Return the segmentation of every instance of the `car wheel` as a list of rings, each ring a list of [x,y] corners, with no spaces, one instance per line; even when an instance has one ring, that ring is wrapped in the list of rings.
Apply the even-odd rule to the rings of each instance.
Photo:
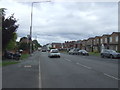
[[[101,57],[104,58],[104,56],[105,55],[101,54]]]
[[[110,58],[113,59],[113,55],[110,55]]]

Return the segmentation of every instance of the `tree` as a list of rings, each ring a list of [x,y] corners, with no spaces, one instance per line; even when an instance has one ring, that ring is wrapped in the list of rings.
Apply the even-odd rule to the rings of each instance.
[[[37,40],[33,40],[32,43],[33,41],[33,45],[34,47],[32,48],[38,49],[38,47],[42,47],[38,42]]]
[[[21,49],[25,51],[29,51],[29,43],[22,42],[21,44],[20,42],[19,49]]]
[[[5,8],[1,8],[0,11],[2,11],[2,47],[3,51],[6,49],[8,44],[12,42],[13,39],[15,39],[15,34],[17,30],[17,29],[19,26],[20,25],[16,25],[17,20],[16,19],[15,17],[14,19],[14,14],[13,14],[10,16],[6,18],[5,17],[5,11],[6,9]]]
[[[14,36],[10,41],[6,47],[7,50],[12,50],[17,48],[16,39],[17,39],[17,35],[18,34],[14,33]]]

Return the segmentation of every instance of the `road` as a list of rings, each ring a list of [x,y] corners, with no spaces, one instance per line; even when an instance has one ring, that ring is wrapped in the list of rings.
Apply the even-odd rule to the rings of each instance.
[[[61,58],[49,58],[47,52],[40,52],[36,51],[32,56],[18,64],[9,66],[3,67],[3,88],[118,88],[118,66],[117,59],[111,59],[103,58],[92,56],[70,55],[61,53]]]

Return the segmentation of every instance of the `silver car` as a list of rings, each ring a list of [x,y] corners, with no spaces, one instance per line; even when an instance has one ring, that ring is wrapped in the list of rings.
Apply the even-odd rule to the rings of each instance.
[[[51,49],[49,53],[48,51],[48,57],[51,57],[49,58],[54,57],[59,57],[60,59],[60,54],[58,49]]]
[[[104,57],[113,58],[120,58],[120,53],[118,53],[115,51],[114,50],[104,49],[101,53],[101,57],[104,58]]]

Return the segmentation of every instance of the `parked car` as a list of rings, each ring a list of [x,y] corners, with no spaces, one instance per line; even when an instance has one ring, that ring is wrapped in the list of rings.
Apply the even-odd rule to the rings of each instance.
[[[89,56],[89,53],[85,50],[79,50],[78,52],[79,56],[81,53],[81,55],[85,55]]]
[[[47,50],[46,49],[42,49],[42,52],[46,52]]]
[[[14,53],[9,51],[5,51],[4,56],[6,59],[12,59],[19,60],[21,56],[21,53],[23,52],[19,51],[18,51]]]
[[[48,51],[48,57],[59,57],[60,59],[60,54],[58,49],[51,49],[49,53]]]
[[[111,58],[120,58],[120,53],[117,53],[117,52],[113,50],[106,49],[101,52],[101,56],[102,58],[106,57]]]
[[[71,49],[68,53],[74,55],[78,55],[78,53],[79,49],[73,48],[75,49]]]
[[[5,51],[4,56],[4,58],[11,59],[13,59],[13,53],[8,51]]]

